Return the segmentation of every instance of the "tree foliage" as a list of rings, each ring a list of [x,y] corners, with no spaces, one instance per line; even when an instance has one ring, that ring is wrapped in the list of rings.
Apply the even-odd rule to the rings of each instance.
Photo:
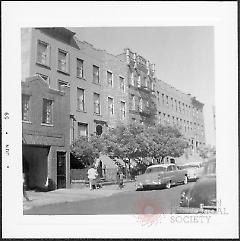
[[[146,158],[161,159],[167,156],[178,157],[182,155],[188,146],[188,142],[184,140],[182,135],[176,127],[158,125],[156,126],[148,126],[136,123],[132,123],[127,125],[119,125],[115,128],[108,128],[101,136],[81,137],[74,142],[71,147],[71,151],[74,156],[86,166],[92,164],[95,158],[98,158],[101,152],[113,158],[119,158],[121,159],[130,165],[129,159],[141,159]]]
[[[95,159],[99,157],[100,152],[101,152],[103,147],[102,145],[101,138],[98,136],[93,136],[93,135],[88,138],[88,137],[81,136],[76,140],[72,143],[71,148],[71,152],[74,156],[76,158],[85,166],[91,165],[94,161]]]
[[[182,134],[176,128],[169,126],[164,126],[160,125],[148,127],[140,124],[133,123],[128,125],[122,125],[118,126],[114,129],[110,129],[102,135],[103,141],[105,145],[104,152],[109,155],[115,157],[123,159],[142,158],[149,157],[157,159],[158,158],[162,158],[166,156],[179,157],[184,153],[184,149],[187,148],[188,144],[183,138]]]

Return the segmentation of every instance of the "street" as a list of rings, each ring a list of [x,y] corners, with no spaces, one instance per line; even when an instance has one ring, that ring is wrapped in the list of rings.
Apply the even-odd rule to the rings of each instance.
[[[175,209],[178,205],[181,191],[182,190],[194,184],[189,182],[187,185],[181,185],[175,186],[170,189],[160,189],[139,191],[131,190],[119,193],[114,194],[108,197],[103,197],[75,202],[59,203],[42,206],[34,207],[30,209],[24,211],[25,216],[26,215],[91,215],[100,214],[98,215],[111,214],[168,214],[175,213]],[[93,192],[101,192],[101,189],[92,191]]]

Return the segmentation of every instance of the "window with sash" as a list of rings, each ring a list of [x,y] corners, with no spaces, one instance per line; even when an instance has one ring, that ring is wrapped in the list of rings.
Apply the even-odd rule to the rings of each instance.
[[[121,91],[125,92],[125,82],[123,77],[119,76],[120,88]]]
[[[94,98],[94,113],[96,114],[100,114],[100,95],[96,93],[95,92],[93,96]]]
[[[139,97],[139,111],[142,112],[143,110],[143,101],[142,97]]]
[[[43,110],[42,119],[42,123],[47,124],[52,124],[53,122],[53,100],[45,99],[43,99]]]
[[[121,119],[125,119],[126,117],[126,103],[122,101],[120,103],[120,107]]]
[[[85,111],[85,90],[80,88],[77,88],[77,109],[80,111]]]
[[[113,98],[109,97],[108,98],[108,111],[109,115],[113,116],[112,115],[114,114],[114,107]]]
[[[68,53],[64,51],[59,49],[58,52],[58,70],[68,73],[69,71],[69,55]]]
[[[22,97],[22,120],[25,121],[30,121],[30,96],[28,95],[23,94]]]
[[[83,67],[84,61],[80,59],[77,58],[77,77],[82,78],[84,78],[84,74]]]
[[[99,82],[99,67],[98,67],[94,65],[93,66],[93,82],[97,84],[99,84],[100,80]]]
[[[49,66],[50,62],[50,45],[44,42],[39,40],[37,43],[37,63],[43,64],[44,65]]]
[[[113,87],[113,74],[111,72],[107,71],[107,82],[109,87]]]
[[[78,122],[78,134],[79,138],[81,136],[87,137],[88,135],[88,124],[84,123],[82,123]]]

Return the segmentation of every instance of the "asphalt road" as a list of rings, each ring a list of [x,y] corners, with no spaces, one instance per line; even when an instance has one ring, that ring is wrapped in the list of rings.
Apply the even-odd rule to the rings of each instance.
[[[114,215],[121,214],[174,214],[179,201],[181,190],[194,184],[189,182],[187,185],[180,185],[173,187],[170,189],[164,189],[137,191],[128,191],[120,193],[115,194],[109,197],[100,198],[68,203],[62,203],[36,207],[25,211],[24,214],[41,215],[92,215],[99,214],[97,215],[116,214]]]

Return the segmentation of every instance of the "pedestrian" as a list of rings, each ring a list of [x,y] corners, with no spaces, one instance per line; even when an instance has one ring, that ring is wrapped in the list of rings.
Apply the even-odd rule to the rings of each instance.
[[[30,200],[26,192],[26,186],[25,177],[25,173],[23,173],[22,182],[23,180],[23,197],[24,197],[26,201],[30,201]]]
[[[106,166],[107,165],[103,164],[103,169],[102,167],[103,171],[103,175],[105,179],[106,177]]]
[[[97,171],[94,165],[92,165],[90,169],[89,168],[88,172],[89,186],[90,190],[96,189],[96,181],[97,175],[98,177]]]
[[[124,185],[123,184],[123,180],[124,176],[122,172],[123,171],[120,171],[119,178],[119,188],[122,189]]]

